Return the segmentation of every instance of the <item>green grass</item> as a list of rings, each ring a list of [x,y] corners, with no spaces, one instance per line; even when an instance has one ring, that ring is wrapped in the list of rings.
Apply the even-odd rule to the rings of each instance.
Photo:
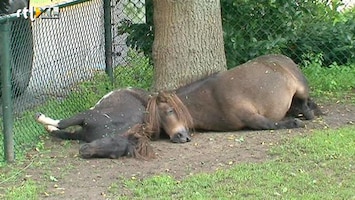
[[[5,195],[6,199],[16,199],[23,200],[21,199],[32,200],[39,199],[40,193],[43,192],[42,189],[42,187],[38,187],[38,183],[37,183],[33,181],[25,181],[19,186],[17,186],[12,188],[7,191]]]
[[[313,56],[308,56],[312,61],[305,61],[302,65],[302,70],[308,80],[311,90],[313,96],[321,97],[322,98],[339,99],[340,101],[344,101],[344,93],[346,93],[347,99],[349,99],[353,102],[355,102],[355,97],[354,93],[355,87],[355,63],[346,65],[340,66],[335,63],[327,67],[323,67],[322,59],[323,61],[322,55],[317,55]]]
[[[220,170],[213,173],[203,173],[188,177],[182,180],[178,180],[168,175],[160,175],[141,180],[126,179],[119,183],[113,183],[114,188],[124,184],[125,191],[131,195],[125,196],[121,195],[119,190],[115,189],[110,190],[112,196],[114,196],[118,199],[276,199],[355,199],[355,195],[354,191],[355,185],[355,127],[346,127],[335,130],[316,131],[311,136],[293,139],[278,147],[271,150],[270,154],[278,157],[271,161],[260,164],[253,163],[247,164],[239,164],[228,170]]]

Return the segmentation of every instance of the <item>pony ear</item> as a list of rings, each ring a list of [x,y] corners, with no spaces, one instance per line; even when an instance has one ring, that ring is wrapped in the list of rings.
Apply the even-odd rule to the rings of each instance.
[[[153,93],[149,94],[148,98],[151,99],[159,95],[159,93],[157,92],[151,92]]]
[[[160,91],[159,92],[157,96],[157,102],[168,102],[168,96],[166,92]]]

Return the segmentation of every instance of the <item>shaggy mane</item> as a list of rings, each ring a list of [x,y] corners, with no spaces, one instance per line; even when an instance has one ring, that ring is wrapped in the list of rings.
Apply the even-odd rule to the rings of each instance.
[[[146,126],[147,130],[150,134],[152,139],[158,139],[160,135],[161,126],[160,128],[161,120],[161,118],[159,114],[158,104],[161,103],[166,103],[170,105],[174,110],[177,117],[183,124],[186,128],[192,128],[193,126],[193,120],[187,108],[176,94],[172,92],[159,92],[158,94],[151,97],[148,102],[145,119]]]
[[[151,145],[150,144],[150,136],[148,132],[147,132],[144,124],[136,124],[128,131],[124,134],[133,144],[134,148],[132,151],[134,157],[140,159],[145,159],[143,160],[151,159],[156,157],[153,149]]]

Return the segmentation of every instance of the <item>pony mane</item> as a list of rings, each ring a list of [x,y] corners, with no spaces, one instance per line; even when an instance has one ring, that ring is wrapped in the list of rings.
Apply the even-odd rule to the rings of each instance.
[[[159,115],[157,103],[157,95],[153,96],[152,95],[148,101],[145,115],[144,120],[146,127],[146,129],[152,140],[156,140],[159,138],[160,132],[160,120],[161,120]]]
[[[155,158],[156,156],[152,147],[150,144],[150,136],[148,132],[147,132],[144,124],[136,124],[124,134],[133,144],[134,148],[130,150],[135,158],[143,159],[145,160]]]
[[[180,99],[174,92],[159,92],[158,94],[151,97],[148,102],[147,108],[147,112],[145,118],[145,122],[147,126],[147,131],[150,132],[153,139],[158,139],[160,134],[161,127],[160,126],[161,119],[159,113],[158,104],[161,102],[169,104],[173,108],[178,119],[182,122],[184,126],[188,128],[192,128],[193,126],[193,120],[191,115],[187,108]]]

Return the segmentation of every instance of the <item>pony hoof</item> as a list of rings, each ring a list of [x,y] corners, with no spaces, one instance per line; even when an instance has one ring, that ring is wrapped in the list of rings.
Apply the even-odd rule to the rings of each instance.
[[[48,132],[50,133],[54,131],[58,131],[59,129],[56,127],[52,125],[46,125],[45,128],[47,131]]]
[[[299,128],[297,127],[304,128],[305,126],[305,124],[302,120],[296,118],[295,117],[294,122],[295,127]]]
[[[37,112],[34,116],[34,117],[37,121],[43,114],[39,112]]]
[[[303,116],[304,116],[306,120],[313,120],[315,116],[314,113],[314,111],[313,110],[309,110],[305,112],[304,111]]]

